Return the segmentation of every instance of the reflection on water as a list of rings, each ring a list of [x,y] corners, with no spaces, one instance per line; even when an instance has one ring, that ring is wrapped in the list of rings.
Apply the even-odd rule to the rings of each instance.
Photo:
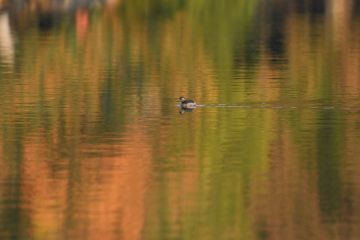
[[[1,1],[0,32],[0,239],[360,239],[360,200],[359,157],[360,131],[360,28],[359,3],[355,1],[243,1],[146,1],[146,7],[139,1]],[[201,105],[191,112],[180,114],[177,101],[181,95],[193,98]]]
[[[0,13],[0,55],[3,60],[3,64],[5,65],[6,63],[10,65],[12,65],[13,64],[14,54],[13,40],[11,34],[9,22],[9,18],[7,13]]]

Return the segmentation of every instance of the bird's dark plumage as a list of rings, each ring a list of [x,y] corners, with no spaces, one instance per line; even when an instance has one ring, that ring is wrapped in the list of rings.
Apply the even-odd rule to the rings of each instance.
[[[187,109],[191,109],[196,107],[196,105],[195,101],[191,100],[192,99],[187,99],[184,97],[179,97],[180,103],[181,108]]]

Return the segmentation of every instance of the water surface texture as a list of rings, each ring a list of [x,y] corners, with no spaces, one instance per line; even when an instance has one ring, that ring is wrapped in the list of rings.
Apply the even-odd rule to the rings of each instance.
[[[0,1],[0,239],[60,239],[122,239],[127,240],[146,239],[281,240],[302,239],[307,240],[360,239],[360,1],[342,0],[260,0],[204,1],[200,0],[42,1],[18,1]],[[179,115],[177,98],[182,95],[193,99],[202,106]]]

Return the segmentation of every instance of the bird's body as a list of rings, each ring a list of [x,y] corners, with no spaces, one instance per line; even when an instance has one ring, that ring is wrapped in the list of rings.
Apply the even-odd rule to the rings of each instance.
[[[192,100],[188,99],[183,98],[185,97],[181,97],[179,98],[180,102],[180,107],[184,109],[191,109],[196,108],[197,104]]]

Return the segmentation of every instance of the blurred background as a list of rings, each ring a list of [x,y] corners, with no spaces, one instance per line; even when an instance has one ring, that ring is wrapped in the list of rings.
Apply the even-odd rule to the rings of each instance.
[[[0,0],[0,239],[341,239],[360,239],[360,64],[360,2],[356,0],[232,0],[225,1],[201,0]],[[182,95],[193,98],[205,106],[180,115],[176,100]]]

